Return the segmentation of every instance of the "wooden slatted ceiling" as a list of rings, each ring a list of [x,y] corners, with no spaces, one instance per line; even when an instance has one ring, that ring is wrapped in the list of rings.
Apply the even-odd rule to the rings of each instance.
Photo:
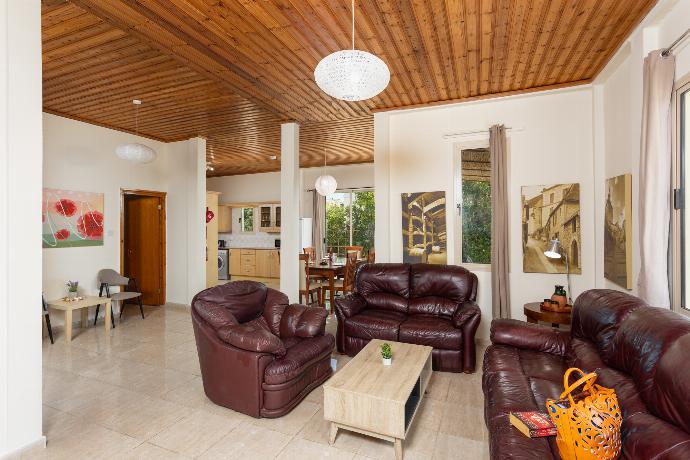
[[[208,141],[209,157],[217,175],[277,170],[280,162],[268,159],[279,152],[279,122],[294,119],[302,124],[302,166],[320,165],[324,147],[328,149],[332,165],[372,160],[373,140],[372,111],[466,100],[591,82],[632,29],[656,2],[647,0],[357,0],[357,47],[377,54],[388,64],[392,74],[390,86],[377,98],[350,104],[327,97],[314,83],[313,70],[320,59],[331,52],[350,47],[350,1],[344,0],[70,0],[44,0],[43,16],[44,72],[44,106],[47,111],[119,129],[133,131],[132,98],[145,100],[140,112],[140,131],[147,136],[168,141],[203,135]]]

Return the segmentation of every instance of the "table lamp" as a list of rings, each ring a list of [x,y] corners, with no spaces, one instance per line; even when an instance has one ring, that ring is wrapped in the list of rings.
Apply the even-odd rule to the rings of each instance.
[[[552,240],[550,245],[548,249],[544,251],[544,255],[548,258],[553,259],[558,259],[563,258],[566,266],[567,279],[568,287],[567,297],[569,305],[572,305],[572,292],[570,278],[569,261],[566,253],[562,250],[560,242],[558,238]]]

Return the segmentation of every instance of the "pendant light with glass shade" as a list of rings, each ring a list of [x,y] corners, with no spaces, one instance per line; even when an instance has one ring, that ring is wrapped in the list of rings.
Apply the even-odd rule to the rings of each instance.
[[[326,168],[327,164],[326,157],[326,149],[324,149],[324,169],[322,174],[316,179],[315,184],[315,188],[318,193],[323,196],[328,196],[332,194],[336,191],[337,187],[337,183],[336,179],[332,176],[326,174]]]
[[[157,156],[156,152],[148,146],[138,143],[124,143],[126,144],[121,144],[116,147],[116,155],[120,158],[135,163],[142,164],[149,163],[155,160]],[[138,109],[142,102],[141,100],[134,99],[132,102],[135,108],[135,134],[138,135]]]
[[[352,49],[334,52],[321,60],[314,71],[315,80],[318,86],[327,94],[338,99],[348,101],[359,101],[369,99],[381,93],[387,86],[390,80],[390,72],[385,62],[378,57],[368,52],[355,49],[355,2],[352,0]]]

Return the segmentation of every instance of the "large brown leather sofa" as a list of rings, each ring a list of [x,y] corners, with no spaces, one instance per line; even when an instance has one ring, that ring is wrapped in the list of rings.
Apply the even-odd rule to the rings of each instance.
[[[494,320],[491,329],[492,345],[486,350],[483,366],[483,388],[485,396],[485,418],[490,438],[491,459],[546,459],[559,458],[555,437],[529,439],[509,425],[508,412],[513,411],[545,410],[546,398],[558,398],[563,389],[562,377],[568,367],[578,367],[587,372],[597,372],[597,384],[615,389],[623,417],[622,430],[622,458],[672,460],[690,458],[690,343],[690,321],[682,315],[667,310],[648,306],[642,300],[621,292],[609,290],[590,290],[579,296],[574,305],[571,333],[511,320]]]
[[[434,370],[474,373],[476,361],[475,334],[480,321],[480,309],[476,304],[477,276],[459,266],[420,264],[366,264],[359,267],[356,275],[355,292],[335,299],[337,321],[337,347],[339,352],[354,356],[372,339],[378,339],[433,346],[432,361]]]
[[[195,296],[192,302],[192,319],[205,394],[215,403],[254,417],[279,417],[289,412],[310,392],[331,376],[330,357],[334,347],[334,336],[325,333],[326,310],[319,308],[290,304],[284,294],[253,281],[237,281],[204,290]]]

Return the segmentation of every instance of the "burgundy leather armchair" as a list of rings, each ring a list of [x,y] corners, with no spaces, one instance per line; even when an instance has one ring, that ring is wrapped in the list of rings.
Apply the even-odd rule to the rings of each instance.
[[[254,281],[237,281],[204,290],[197,294],[192,302],[192,319],[205,394],[215,403],[254,417],[279,417],[289,412],[310,392],[331,376],[330,359],[335,340],[333,336],[325,333],[326,310],[300,305],[289,305],[288,298],[283,294]]]
[[[434,370],[474,373],[476,361],[475,334],[481,318],[480,310],[476,303],[477,277],[462,267],[446,265],[416,264],[366,264],[359,267],[356,276],[354,293],[335,299],[337,322],[337,347],[339,352],[355,356],[372,338],[433,346],[432,361]]]
[[[482,379],[485,398],[485,418],[490,438],[491,459],[560,459],[554,437],[530,439],[511,427],[508,418],[508,412],[537,410],[546,412],[546,398],[558,398],[563,389],[563,375],[568,367],[578,367],[587,372],[597,372],[597,384],[615,389],[623,417],[622,432],[622,459],[660,459],[669,460],[690,458],[690,367],[687,362],[690,345],[690,321],[685,317],[665,309],[650,307],[638,298],[614,290],[590,290],[579,296],[574,306],[571,332],[564,332],[515,320],[493,320],[491,330],[492,344],[485,353]]]

